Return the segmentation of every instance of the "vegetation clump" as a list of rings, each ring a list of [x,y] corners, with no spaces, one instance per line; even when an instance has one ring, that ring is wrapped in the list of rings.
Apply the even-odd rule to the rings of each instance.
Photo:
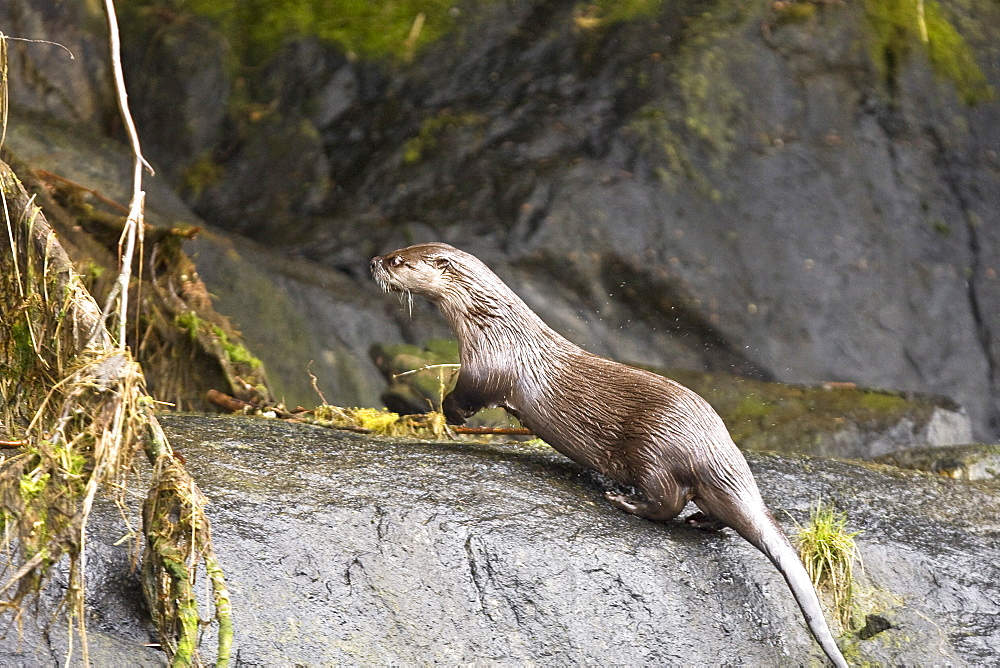
[[[408,344],[374,344],[368,352],[389,385],[382,398],[386,406],[400,414],[422,413],[429,410],[440,412],[443,399],[455,381],[459,358],[458,343],[450,339],[431,339],[426,342],[423,348]]]
[[[414,164],[419,162],[428,152],[436,147],[441,136],[447,131],[483,125],[486,121],[485,117],[480,114],[472,113],[459,114],[444,113],[427,119],[421,125],[418,135],[411,138],[404,144],[403,162],[407,164]]]
[[[199,234],[199,227],[181,224],[168,228],[145,226],[141,260],[136,265],[134,299],[130,301],[129,316],[137,325],[126,329],[127,342],[142,366],[147,388],[156,399],[174,404],[179,409],[208,409],[204,397],[206,389],[221,387],[244,400],[268,403],[272,401],[269,381],[262,362],[247,349],[239,332],[226,317],[217,312],[193,261],[183,249],[183,243]],[[117,265],[116,251],[125,223],[118,204],[77,183],[51,173],[34,170],[25,183],[52,222],[65,250],[73,261],[87,291],[101,303],[112,292]]]
[[[593,1],[577,5],[575,23],[580,29],[593,29],[639,18],[654,15],[661,7],[663,0],[591,0]]]
[[[449,436],[448,428],[443,414],[436,412],[401,416],[396,413],[382,409],[370,408],[345,408],[324,404],[314,410],[314,421],[319,424],[336,428],[353,430],[385,436],[390,436],[435,439],[442,439]]]
[[[177,666],[198,663],[197,640],[201,626],[194,589],[197,564],[204,563],[212,581],[219,635],[218,661],[225,665],[232,637],[228,592],[212,549],[204,503],[196,486],[170,448],[156,420],[140,368],[124,345],[116,345],[104,324],[105,316],[75,271],[56,234],[7,164],[0,163],[5,209],[10,213],[0,240],[0,440],[16,452],[0,458],[0,515],[6,540],[4,561],[0,561],[0,612],[17,616],[27,596],[38,593],[54,565],[69,557],[65,610],[81,641],[83,663],[88,663],[83,559],[88,519],[101,490],[125,508],[127,482],[137,454],[144,452],[154,468],[150,495],[159,504],[144,517],[143,582],[164,650]],[[17,625],[5,624],[0,633],[11,632]],[[173,531],[164,531],[164,522],[173,524]]]
[[[818,502],[810,511],[809,523],[805,527],[801,527],[796,538],[800,556],[815,587],[819,590],[828,592],[832,597],[835,610],[842,629],[852,628],[855,585],[853,567],[859,556],[854,538],[861,532],[847,532],[847,514],[837,511],[833,506]]]

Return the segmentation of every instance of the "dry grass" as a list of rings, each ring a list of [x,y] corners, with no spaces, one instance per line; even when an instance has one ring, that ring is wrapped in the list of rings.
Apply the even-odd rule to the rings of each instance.
[[[372,408],[345,408],[324,404],[313,410],[313,422],[325,426],[350,429],[385,436],[391,436],[432,439],[441,439],[453,437],[449,431],[443,414],[439,412],[401,416],[393,412]]]
[[[152,465],[152,483],[144,514],[143,576],[164,649],[174,663],[197,664],[198,619],[193,587],[199,563],[205,565],[212,583],[219,629],[218,663],[227,663],[232,633],[227,589],[211,547],[209,526],[203,510],[205,500],[170,449],[153,414],[141,370],[124,345],[116,345],[104,324],[108,314],[123,322],[126,307],[105,315],[88,293],[51,227],[8,165],[0,161],[0,185],[4,223],[0,239],[0,439],[21,445],[14,454],[0,457],[0,517],[5,549],[0,564],[0,613],[19,619],[26,596],[39,591],[55,565],[67,558],[70,580],[65,602],[80,641],[83,663],[89,662],[86,638],[83,562],[86,551],[86,526],[98,492],[108,495],[123,505],[129,475],[139,464],[135,453],[144,452]]]

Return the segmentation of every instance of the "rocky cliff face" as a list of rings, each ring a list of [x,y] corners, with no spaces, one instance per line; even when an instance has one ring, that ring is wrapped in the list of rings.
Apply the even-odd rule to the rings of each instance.
[[[727,1],[595,3],[539,0],[511,3],[461,3],[452,12],[448,31],[407,58],[373,60],[309,35],[274,44],[247,69],[245,49],[218,47],[219,18],[147,9],[128,15],[126,35],[129,77],[147,151],[190,204],[211,223],[364,280],[370,254],[415,240],[446,240],[483,255],[557,329],[594,352],[661,366],[730,371],[790,382],[845,380],[867,385],[948,395],[968,408],[980,438],[1000,433],[1000,137],[995,133],[1000,109],[989,88],[1000,84],[1000,7],[975,0],[926,3],[923,24],[907,2],[751,4]]]

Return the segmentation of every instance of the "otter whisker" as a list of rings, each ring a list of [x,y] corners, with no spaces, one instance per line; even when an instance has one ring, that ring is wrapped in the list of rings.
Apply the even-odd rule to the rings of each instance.
[[[413,300],[413,296],[412,292],[408,289],[401,289],[399,296],[401,304],[405,304],[407,308],[408,316],[412,319]]]

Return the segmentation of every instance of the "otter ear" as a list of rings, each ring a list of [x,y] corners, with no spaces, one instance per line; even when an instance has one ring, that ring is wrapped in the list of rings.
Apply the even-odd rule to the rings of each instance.
[[[450,265],[450,261],[447,257],[439,256],[434,258],[433,259],[433,263],[436,267],[440,269],[444,269]]]

